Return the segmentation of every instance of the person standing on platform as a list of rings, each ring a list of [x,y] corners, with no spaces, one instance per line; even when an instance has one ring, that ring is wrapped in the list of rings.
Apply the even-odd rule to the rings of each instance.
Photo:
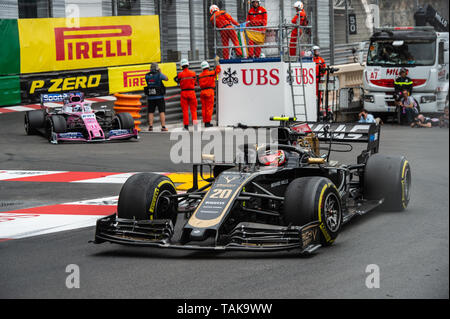
[[[291,23],[298,26],[306,26],[308,25],[308,21],[306,13],[304,9],[303,3],[301,1],[297,1],[294,5],[295,11],[296,9],[296,14],[294,18],[292,19]],[[301,37],[302,33],[302,32],[301,28],[299,28],[295,27],[292,31],[290,36],[289,53],[290,56],[296,56],[297,54],[297,46],[298,38],[296,37]]]
[[[228,29],[226,30],[220,30],[221,37],[223,49],[223,59],[229,59],[229,41],[231,40],[235,48],[235,52],[237,56],[243,56],[242,51],[239,45],[239,41],[235,29],[232,25],[240,26],[238,22],[233,19],[230,15],[223,10],[220,10],[217,5],[211,5],[210,10],[211,17],[210,20],[213,25],[217,28],[222,29]]]
[[[184,129],[187,130],[189,129],[189,111],[190,109],[192,119],[194,126],[197,122],[197,99],[195,91],[196,77],[196,73],[189,69],[189,61],[186,59],[181,59],[180,64],[182,71],[173,79],[180,85],[181,91],[180,96],[181,96],[180,100],[183,116],[183,121]]]
[[[248,41],[248,46],[249,58],[259,58],[261,54],[261,47],[251,47],[256,44],[258,45],[264,43],[265,34],[267,23],[267,10],[261,6],[259,0],[252,0],[251,3],[251,7],[248,13],[246,22],[247,22],[246,26],[251,27],[262,26],[258,28],[247,29]],[[251,37],[256,34],[260,40],[256,43],[254,38]]]

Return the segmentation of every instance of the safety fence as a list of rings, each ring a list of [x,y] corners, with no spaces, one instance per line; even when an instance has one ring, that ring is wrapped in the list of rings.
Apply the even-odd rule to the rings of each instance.
[[[313,46],[311,33],[312,27],[296,24],[284,23],[284,24],[265,26],[248,26],[242,25],[233,29],[227,28],[214,28],[214,54],[226,59],[266,58],[281,58],[285,60],[289,57],[292,59],[298,59],[298,57],[308,55]],[[233,43],[231,46],[229,40]]]

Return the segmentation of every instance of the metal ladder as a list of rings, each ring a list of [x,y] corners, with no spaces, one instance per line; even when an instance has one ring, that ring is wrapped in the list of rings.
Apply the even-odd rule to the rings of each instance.
[[[293,111],[293,115],[299,120],[307,122],[308,118],[306,108],[306,102],[305,89],[303,81],[303,65],[301,56],[300,58],[300,67],[302,71],[301,78],[302,78],[301,85],[297,84],[294,78],[292,67],[292,60],[297,61],[297,57],[301,54],[302,50],[302,46],[300,40],[300,36],[298,31],[300,30],[300,18],[298,19],[297,34],[296,53],[294,57],[290,57],[290,35],[288,26],[286,25],[285,29],[287,33],[285,37],[287,45],[286,44],[287,52],[286,56],[288,61],[288,80],[290,85]]]

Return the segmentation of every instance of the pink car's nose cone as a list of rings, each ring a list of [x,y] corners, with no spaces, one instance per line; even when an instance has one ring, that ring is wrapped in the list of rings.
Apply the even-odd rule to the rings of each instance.
[[[87,131],[88,131],[89,135],[89,139],[102,138],[104,138],[104,133],[97,121],[94,113],[86,113],[81,115],[81,117],[84,122]]]

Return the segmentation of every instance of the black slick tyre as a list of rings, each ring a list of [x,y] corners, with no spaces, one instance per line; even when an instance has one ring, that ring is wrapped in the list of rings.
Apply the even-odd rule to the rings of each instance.
[[[321,239],[322,245],[327,246],[331,245],[337,237],[342,225],[342,212],[341,199],[338,191],[334,184],[328,178],[316,176],[310,177],[303,177],[293,180],[288,186],[285,193],[284,208],[283,214],[284,220],[287,225],[302,226],[311,222],[316,221],[320,221]]]
[[[176,200],[169,200],[163,195],[176,195],[176,189],[172,181],[167,176],[151,173],[139,173],[129,177],[122,187],[119,195],[118,206],[118,217],[126,219],[146,220],[163,219],[171,219],[174,226],[177,218],[177,209]]]
[[[67,126],[65,118],[61,115],[51,115],[47,120],[45,126],[46,136],[51,143],[54,139],[54,133],[65,133],[67,130]]]
[[[33,111],[27,111],[24,116],[24,124],[25,130],[27,135],[34,135],[38,133],[37,129],[43,128],[45,124],[45,115],[43,110],[35,110]]]
[[[113,126],[118,129],[133,129],[134,127],[134,120],[130,113],[119,113],[117,114],[116,115],[115,122]]]
[[[384,199],[383,203],[379,209],[390,211],[401,211],[406,209],[410,200],[411,178],[411,171],[410,164],[404,156],[392,156],[380,154],[375,154],[370,156],[367,162],[364,173],[364,179],[363,194],[364,198],[371,200]]]

